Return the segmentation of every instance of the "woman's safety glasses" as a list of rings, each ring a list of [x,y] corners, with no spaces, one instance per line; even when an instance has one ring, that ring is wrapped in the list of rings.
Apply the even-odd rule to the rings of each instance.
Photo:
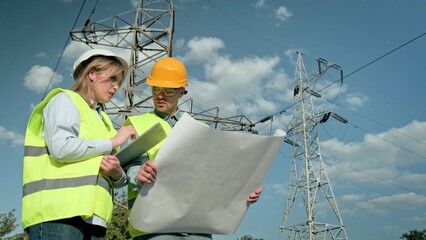
[[[163,92],[165,96],[170,97],[175,96],[177,92],[178,92],[180,88],[165,88],[157,87],[153,87],[153,93],[156,95],[160,94],[160,92]]]

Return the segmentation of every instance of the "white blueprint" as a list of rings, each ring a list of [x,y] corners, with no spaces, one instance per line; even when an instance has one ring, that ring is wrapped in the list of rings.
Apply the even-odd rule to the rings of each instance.
[[[155,159],[158,169],[156,181],[154,184],[147,184],[143,186],[135,202],[130,214],[130,220],[133,226],[142,231],[155,233],[168,232],[226,234],[231,234],[235,232],[248,209],[247,197],[259,187],[285,137],[278,137],[262,136],[240,132],[228,132],[209,128],[191,117],[185,113],[174,127]]]

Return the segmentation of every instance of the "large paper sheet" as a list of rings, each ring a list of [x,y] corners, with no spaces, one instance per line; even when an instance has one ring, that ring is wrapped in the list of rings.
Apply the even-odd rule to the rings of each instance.
[[[136,199],[130,214],[130,221],[135,228],[145,232],[161,233],[170,232],[228,234],[235,233],[248,208],[247,197],[259,187],[285,137],[277,137],[261,136],[248,133],[236,132],[227,132],[210,128],[195,120],[185,113],[174,127],[155,159],[158,169],[156,181],[154,184],[145,184]]]

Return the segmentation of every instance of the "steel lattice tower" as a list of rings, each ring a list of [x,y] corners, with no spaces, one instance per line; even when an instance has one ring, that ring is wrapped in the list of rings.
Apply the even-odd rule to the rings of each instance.
[[[151,101],[151,93],[145,82],[148,75],[154,62],[161,58],[168,56],[172,56],[172,46],[175,21],[175,13],[172,0],[139,0],[137,5],[133,10],[125,12],[103,20],[93,22],[89,16],[82,28],[73,29],[70,33],[72,41],[82,42],[92,47],[95,45],[117,48],[130,51],[130,76],[121,88],[124,90],[124,99],[114,99],[103,108],[111,117],[115,127],[120,127],[123,120],[129,116],[146,112],[151,111],[153,107]],[[215,107],[197,112],[193,111],[196,107],[194,103],[193,99],[186,99],[181,105],[185,104],[188,112],[196,119],[204,122],[212,127],[230,131],[254,131],[254,125],[249,119],[242,115],[219,117],[219,108]]]
[[[315,112],[313,98],[319,98],[322,96],[313,90],[313,83],[319,78],[330,68],[340,69],[340,67],[323,59],[318,60],[318,71],[310,76],[307,76],[302,58],[302,54],[297,52],[297,64],[295,74],[295,83],[294,94],[295,110],[290,124],[290,128],[286,142],[293,146],[292,166],[285,205],[285,210],[281,227],[280,226],[281,238],[284,234],[285,239],[307,239],[311,240],[324,239],[347,239],[346,231],[332,189],[321,154],[317,128],[317,124],[324,122],[331,116],[337,117],[329,112]],[[306,219],[301,219],[302,211],[291,210],[299,196],[305,208]],[[294,222],[300,222],[290,226]],[[290,219],[295,221],[290,223]],[[340,73],[342,77],[341,69]]]
[[[126,117],[153,107],[146,102],[151,97],[147,94],[138,97],[136,93],[142,93],[143,90],[142,85],[145,81],[150,69],[151,64],[158,59],[172,55],[172,40],[174,28],[174,9],[171,0],[157,0],[153,1],[143,0],[139,0],[137,5],[133,10],[122,13],[106,19],[94,22],[89,17],[86,21],[83,27],[71,31],[70,33],[72,40],[85,43],[90,46],[98,45],[103,46],[125,49],[130,51],[130,73],[126,83],[123,84],[124,96],[124,103],[120,102],[114,102],[105,106],[105,111],[110,115],[122,116]]]

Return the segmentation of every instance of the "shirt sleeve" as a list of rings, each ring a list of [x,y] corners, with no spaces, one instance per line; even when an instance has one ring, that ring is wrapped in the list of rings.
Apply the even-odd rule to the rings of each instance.
[[[90,140],[79,137],[80,119],[80,114],[76,106],[69,95],[65,93],[59,93],[51,99],[44,109],[43,114],[44,135],[50,155],[59,162],[75,162],[85,160],[95,156],[110,153],[112,149],[112,143],[111,139]]]
[[[134,191],[139,191],[141,188],[142,184],[137,180],[137,176],[141,165],[146,161],[148,160],[148,157],[146,153],[133,161],[132,162],[132,163],[125,167],[125,170],[127,174],[128,178],[128,184],[130,189]]]
[[[123,171],[123,175],[122,176],[119,180],[115,181],[111,179],[111,183],[113,188],[118,189],[123,187],[127,185],[128,183],[128,178],[124,171],[125,170],[121,170]]]

